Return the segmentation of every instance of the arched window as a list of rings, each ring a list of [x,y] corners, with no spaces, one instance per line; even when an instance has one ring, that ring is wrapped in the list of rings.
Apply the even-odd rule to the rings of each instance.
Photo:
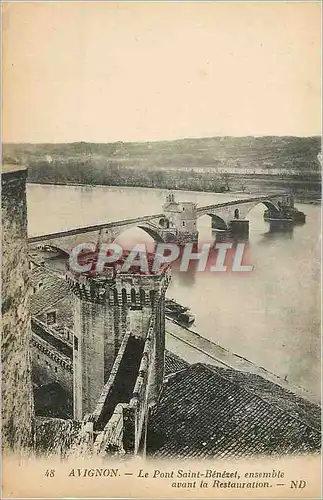
[[[234,212],[234,217],[235,219],[239,219],[239,210],[237,207]]]
[[[149,292],[151,305],[155,304],[154,303],[155,297],[155,292],[156,291],[152,290]]]
[[[134,288],[132,288],[131,291],[131,302],[132,304],[136,304],[136,292]]]
[[[118,294],[117,289],[113,289],[113,295],[114,301],[114,305],[117,305],[118,303]]]
[[[146,297],[145,291],[141,288],[140,291],[140,302],[141,306],[144,306],[145,305]]]
[[[123,305],[127,304],[127,293],[125,288],[122,288],[122,303]]]

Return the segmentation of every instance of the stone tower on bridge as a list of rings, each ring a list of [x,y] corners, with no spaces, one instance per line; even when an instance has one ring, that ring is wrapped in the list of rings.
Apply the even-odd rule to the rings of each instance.
[[[176,241],[176,243],[180,245],[189,242],[197,243],[198,239],[197,222],[197,205],[193,202],[176,202],[173,192],[167,195],[166,200],[162,207],[164,216],[159,222],[162,229],[160,230],[163,240],[167,242]]]
[[[167,265],[155,274],[149,272],[145,274],[130,270],[124,274],[117,265],[108,267],[102,275],[76,275],[69,272],[67,279],[75,295],[75,312],[73,350],[73,372],[74,416],[75,420],[82,420],[85,415],[93,413],[96,408],[104,387],[115,368],[115,362],[121,347],[127,338],[126,352],[122,354],[125,372],[118,396],[118,402],[126,401],[134,386],[142,358],[144,346],[153,319],[153,336],[150,357],[152,365],[152,374],[149,391],[149,398],[152,403],[157,400],[159,391],[163,378],[165,334],[165,293],[170,280],[170,269]]]

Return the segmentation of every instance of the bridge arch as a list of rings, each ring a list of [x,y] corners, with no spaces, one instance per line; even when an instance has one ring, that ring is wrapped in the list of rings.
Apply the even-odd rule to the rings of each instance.
[[[37,249],[41,250],[45,252],[47,251],[50,252],[50,251],[59,253],[61,257],[68,258],[69,256],[69,252],[63,248],[53,244],[49,243],[44,243],[46,244],[37,245]]]
[[[275,216],[277,216],[279,213],[279,207],[276,206],[272,201],[268,200],[262,200],[256,203],[248,209],[245,215],[245,217],[246,217],[248,213],[256,207],[262,204],[269,210],[270,215]]]
[[[199,218],[205,215],[209,216],[212,220],[212,229],[227,230],[228,230],[228,226],[225,220],[219,216],[211,213],[208,213],[204,214],[200,214],[198,218]]]
[[[112,235],[112,241],[116,241],[125,236],[125,234],[129,231],[137,229],[141,230],[143,232],[153,239],[155,243],[157,243],[164,242],[163,238],[162,238],[157,229],[152,228],[148,226],[140,224],[135,224],[137,225],[122,226],[113,230],[111,237]]]
[[[135,227],[137,227],[145,232],[154,239],[155,242],[160,242],[160,243],[164,241],[160,234],[155,230],[151,228],[139,225]]]

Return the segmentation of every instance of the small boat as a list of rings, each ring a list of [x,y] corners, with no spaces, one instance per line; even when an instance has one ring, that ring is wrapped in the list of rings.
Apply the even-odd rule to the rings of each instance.
[[[195,317],[192,313],[189,308],[181,305],[177,303],[174,299],[170,299],[166,298],[165,301],[165,316],[169,319],[175,321],[184,326],[190,326],[195,322]]]

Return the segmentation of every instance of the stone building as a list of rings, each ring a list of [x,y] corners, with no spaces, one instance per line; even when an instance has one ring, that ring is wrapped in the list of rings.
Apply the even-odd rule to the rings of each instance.
[[[184,458],[233,458],[260,455],[294,455],[320,452],[320,408],[273,383],[248,373],[198,363],[192,365],[165,350],[164,298],[170,277],[170,270],[166,265],[157,276],[132,269],[125,273],[114,267],[99,277],[91,273],[86,276],[68,275],[68,280],[40,265],[32,268],[32,285],[29,280],[25,184],[26,172],[18,166],[4,168],[2,179],[3,243],[3,331],[2,342],[3,382],[3,447],[18,450],[29,449],[35,441],[38,453],[63,455],[83,453],[102,456],[144,454],[155,457]],[[170,197],[165,225],[170,224],[172,216],[179,222],[192,222],[194,206],[180,206]],[[66,411],[65,416],[55,414],[47,403],[52,398],[56,406],[64,406],[64,397],[74,399],[74,413]],[[38,415],[34,421],[30,361],[31,351],[33,355],[33,374],[38,383],[35,392]]]
[[[74,419],[81,420],[90,414],[93,432],[104,431],[104,437],[107,431],[106,427],[117,411],[119,420],[123,421],[125,413],[131,430],[133,452],[144,449],[150,408],[157,403],[162,388],[164,371],[165,331],[165,295],[170,279],[170,266],[163,265],[158,273],[153,273],[150,268],[145,273],[133,268],[126,272],[122,272],[122,261],[107,268],[99,275],[90,273],[81,276],[69,272],[67,279],[76,297],[73,348],[73,361]],[[124,446],[120,441],[124,426],[119,423],[120,436],[114,439],[114,444],[119,450]],[[106,441],[101,434],[101,440]]]
[[[164,215],[164,217],[160,222],[163,228],[160,234],[164,237],[165,241],[172,241],[173,239],[179,244],[183,244],[189,242],[197,243],[198,239],[197,222],[197,216],[196,212],[197,206],[195,202],[179,202],[175,201],[174,193],[170,193],[166,198],[166,200],[162,207]]]

